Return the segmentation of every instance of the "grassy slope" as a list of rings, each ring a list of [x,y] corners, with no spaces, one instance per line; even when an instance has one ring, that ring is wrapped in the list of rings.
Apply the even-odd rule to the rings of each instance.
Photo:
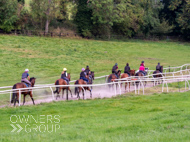
[[[1,109],[1,118],[0,125],[1,127],[0,132],[2,141],[41,141],[82,141],[111,141],[115,142],[138,141],[145,141],[143,142],[152,141],[152,142],[159,141],[189,141],[190,137],[189,135],[190,131],[190,116],[189,112],[190,102],[190,91],[185,93],[174,93],[158,95],[158,94],[147,96],[122,96],[110,99],[102,99],[81,101],[57,102],[32,106],[23,106],[15,108],[5,108]],[[43,133],[35,132],[34,129],[31,133],[27,133],[23,130],[19,133],[10,133],[12,130],[10,119],[10,115],[26,115],[24,116],[31,115],[35,118],[41,115],[60,115],[60,123],[61,128],[56,132],[50,133],[47,132]],[[32,121],[29,123],[31,126],[27,128],[32,128],[33,124],[37,124]],[[27,123],[20,124],[23,128]],[[40,125],[38,121],[37,125]]]
[[[21,74],[25,68],[29,68],[30,72],[30,76],[34,76],[38,78],[36,83],[51,83],[55,81],[59,77],[63,67],[66,67],[71,74],[71,80],[78,78],[81,68],[89,64],[91,70],[95,71],[95,75],[98,76],[102,75],[109,74],[111,69],[115,62],[119,62],[119,67],[122,71],[127,61],[131,67],[131,68],[138,69],[140,63],[143,59],[147,67],[150,67],[150,69],[154,69],[158,61],[165,66],[176,66],[184,64],[189,63],[190,59],[190,45],[186,43],[180,44],[181,43],[165,42],[157,42],[143,41],[133,40],[125,42],[109,41],[102,41],[71,39],[48,38],[32,37],[12,36],[0,35],[0,69],[0,86],[11,85],[15,83],[20,81]]]

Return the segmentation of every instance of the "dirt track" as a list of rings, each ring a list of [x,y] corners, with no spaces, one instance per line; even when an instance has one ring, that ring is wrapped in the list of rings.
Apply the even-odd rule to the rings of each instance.
[[[113,89],[109,89],[109,88],[106,84],[105,86],[93,87],[92,92],[92,99],[97,98],[110,98],[114,96],[115,96],[115,91],[113,87]],[[52,98],[51,95],[48,97],[45,96],[45,94],[43,99],[36,99],[35,92],[34,95],[35,104],[38,104],[48,102],[52,102],[53,100]],[[74,95],[74,90],[72,89],[73,96],[72,98],[69,92],[68,99],[71,100],[78,100],[76,95]],[[54,100],[55,101],[65,101],[66,99],[66,93],[62,99],[62,93],[60,93],[60,98]],[[91,99],[90,96],[90,92],[88,91],[86,91],[85,94],[86,99]],[[128,93],[128,89],[126,92],[124,89],[124,84],[122,85],[121,94],[126,93]],[[148,82],[145,88],[152,87],[153,87],[153,82],[149,83]],[[26,101],[25,105],[31,105],[33,104],[31,100],[29,99],[31,101]],[[135,90],[135,87],[132,85],[131,84],[130,91],[129,93]],[[116,95],[119,95],[120,94],[120,90],[118,86],[117,90]],[[10,103],[9,105],[5,105],[1,106],[0,107],[11,106],[12,106]],[[80,93],[80,99],[83,99],[82,93]],[[177,82],[178,80],[170,82],[167,83]],[[142,89],[142,88],[143,87],[139,88]],[[29,97],[28,95],[27,97]],[[142,94],[142,91],[141,92]],[[146,92],[145,93],[146,95]],[[55,96],[56,98],[56,95]],[[21,104],[22,106],[22,103]]]

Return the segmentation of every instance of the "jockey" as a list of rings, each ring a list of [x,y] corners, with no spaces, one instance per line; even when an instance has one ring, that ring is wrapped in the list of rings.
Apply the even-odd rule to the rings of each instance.
[[[30,79],[28,72],[29,72],[29,69],[25,69],[25,71],[22,75],[22,77],[21,82],[25,82],[25,83],[29,84],[29,88],[31,86],[31,82],[29,81]],[[28,81],[27,79],[28,77]]]
[[[116,62],[112,69],[112,73],[116,73],[115,74],[118,79],[117,72],[118,68],[118,64]]]
[[[80,79],[82,79],[88,83],[89,82],[87,78],[86,79],[86,75],[85,68],[82,68],[82,70],[80,74]]]
[[[128,63],[127,63],[124,69],[124,73],[127,73],[130,77],[130,68]]]
[[[141,63],[141,65],[142,63],[145,68],[145,64],[143,60]]]
[[[88,76],[90,72],[89,66],[87,64],[85,71]]]
[[[161,71],[161,67],[159,62],[157,66],[156,65],[156,70],[160,72],[161,74],[162,72]]]
[[[141,63],[139,70],[139,72],[143,73],[144,77],[146,75],[145,68],[143,63]]]
[[[65,68],[63,68],[63,73],[62,71],[61,78],[64,79],[67,83],[68,85],[69,83],[69,79],[67,77],[67,69]]]

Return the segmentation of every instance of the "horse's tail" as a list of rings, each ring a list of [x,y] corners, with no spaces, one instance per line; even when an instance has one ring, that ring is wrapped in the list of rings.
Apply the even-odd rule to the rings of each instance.
[[[78,87],[75,87],[75,96],[78,92]],[[75,84],[79,84],[78,79],[75,83]]]
[[[55,89],[54,94],[57,93],[58,93],[59,87],[56,87],[56,91]],[[59,85],[59,80],[57,80],[55,84],[55,85]]]
[[[16,95],[16,91],[13,91],[12,96],[11,104],[12,103],[13,103]],[[15,84],[12,89],[16,89],[16,84]]]

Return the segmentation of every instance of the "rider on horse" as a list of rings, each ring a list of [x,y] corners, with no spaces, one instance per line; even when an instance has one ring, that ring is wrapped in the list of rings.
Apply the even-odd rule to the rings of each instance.
[[[144,65],[144,61],[142,61],[140,65],[139,72],[141,72],[145,77],[146,74]]]
[[[80,79],[82,79],[88,83],[89,82],[87,78],[86,77],[87,73],[86,75],[85,68],[82,68],[82,72],[80,74]]]
[[[128,63],[127,63],[124,69],[124,73],[127,73],[130,77],[130,68]]]
[[[116,62],[112,69],[112,73],[114,73],[118,79],[118,74],[117,76],[118,70],[117,72],[118,68],[118,64]]]
[[[90,72],[89,66],[87,64],[85,71],[88,76]]]
[[[67,83],[68,85],[69,83],[69,79],[67,77],[67,69],[65,68],[63,68],[63,73],[62,71],[61,78],[64,79]]]
[[[24,82],[30,85],[28,87],[32,86],[31,85],[31,82],[29,81],[30,79],[28,72],[29,72],[29,69],[25,69],[25,71],[22,75],[21,83],[22,82]],[[28,81],[27,79],[28,77]]]
[[[160,72],[161,74],[162,72],[161,67],[159,62],[157,66],[156,65],[156,70]]]

